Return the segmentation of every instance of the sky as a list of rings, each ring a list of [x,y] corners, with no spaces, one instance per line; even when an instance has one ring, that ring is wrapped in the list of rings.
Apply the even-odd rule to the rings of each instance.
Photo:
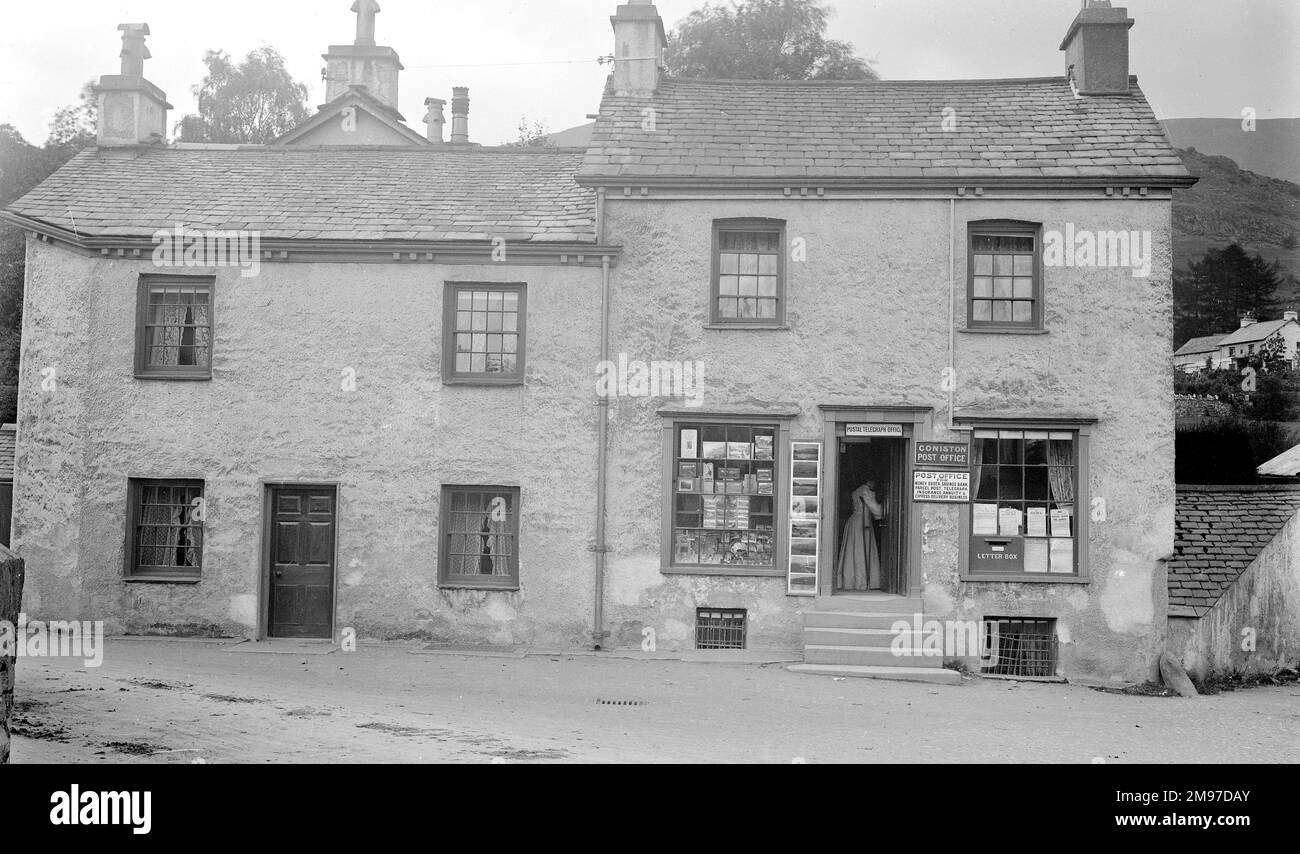
[[[207,49],[221,49],[238,58],[266,44],[282,52],[294,77],[310,86],[311,107],[323,102],[322,55],[329,44],[351,44],[356,31],[350,0],[51,0],[35,3],[8,0],[0,43],[0,122],[14,124],[29,142],[42,143],[55,110],[74,101],[84,82],[119,70],[120,22],[146,22],[151,30],[145,76],[165,91],[174,107],[169,124],[195,109],[192,88],[206,73],[201,59]],[[557,131],[584,123],[597,108],[607,71],[595,59],[614,50],[609,18],[618,2],[608,0],[381,0],[375,40],[396,50],[406,67],[400,78],[400,108],[409,126],[422,133],[425,97],[451,98],[452,86],[470,86],[470,137],[489,146],[514,139],[523,116]],[[1130,0],[1132,70],[1160,118],[1239,117],[1250,107],[1259,119],[1300,117],[1300,3],[1295,0]],[[1080,0],[831,0],[830,37],[850,41],[885,79],[943,79],[1056,76],[1065,73],[1060,43],[1080,6]],[[669,29],[705,0],[658,0],[657,6]]]

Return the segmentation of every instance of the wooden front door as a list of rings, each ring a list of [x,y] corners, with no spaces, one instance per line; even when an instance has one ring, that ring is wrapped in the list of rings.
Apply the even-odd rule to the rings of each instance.
[[[268,637],[297,638],[333,638],[333,628],[335,559],[336,493],[333,487],[276,486],[270,488],[269,614],[267,632]]]

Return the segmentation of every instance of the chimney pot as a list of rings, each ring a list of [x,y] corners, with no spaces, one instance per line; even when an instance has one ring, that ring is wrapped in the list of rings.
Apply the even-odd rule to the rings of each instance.
[[[144,41],[151,31],[145,23],[125,23],[118,26],[122,41],[120,75],[102,75],[95,89],[98,100],[97,143],[101,146],[133,146],[157,142],[166,139],[167,111],[172,108],[162,90],[144,78],[144,61],[151,57]]]
[[[428,125],[427,138],[431,143],[444,144],[444,127],[446,122],[444,108],[447,102],[443,99],[431,98],[425,98],[425,104],[429,108],[423,121]]]
[[[1067,76],[1071,79],[1080,95],[1126,94],[1130,91],[1129,30],[1136,22],[1128,16],[1126,7],[1112,7],[1109,0],[1084,0],[1083,6],[1071,25],[1060,47],[1066,54]]]
[[[456,145],[469,144],[468,124],[469,106],[470,102],[468,97],[469,89],[465,87],[453,87],[451,144]]]

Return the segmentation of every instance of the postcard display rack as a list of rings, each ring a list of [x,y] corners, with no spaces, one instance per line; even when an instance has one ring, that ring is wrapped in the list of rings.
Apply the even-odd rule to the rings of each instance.
[[[819,561],[819,522],[821,470],[821,443],[793,442],[791,446],[791,479],[788,590],[788,595],[816,596]]]

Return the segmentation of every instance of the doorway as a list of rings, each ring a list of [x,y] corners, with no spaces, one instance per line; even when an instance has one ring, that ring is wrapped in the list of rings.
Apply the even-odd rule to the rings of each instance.
[[[836,539],[833,588],[835,594],[857,594],[871,592],[907,595],[907,577],[904,557],[907,526],[905,492],[905,454],[908,441],[902,437],[879,437],[851,438],[839,437],[838,442],[838,461],[835,487]]]
[[[278,485],[267,488],[269,536],[269,546],[267,558],[268,594],[267,636],[274,638],[332,639],[334,632],[334,600],[336,509],[336,488],[331,486]]]

